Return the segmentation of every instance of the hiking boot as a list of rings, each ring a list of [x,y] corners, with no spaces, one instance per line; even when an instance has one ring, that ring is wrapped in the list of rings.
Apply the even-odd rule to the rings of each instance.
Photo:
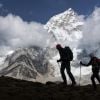
[[[76,85],[76,82],[72,82],[71,87],[72,85],[72,87]]]
[[[62,82],[61,84],[65,86],[67,86],[67,82]]]

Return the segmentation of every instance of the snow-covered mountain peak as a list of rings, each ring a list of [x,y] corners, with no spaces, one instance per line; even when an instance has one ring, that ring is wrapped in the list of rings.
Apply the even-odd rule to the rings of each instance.
[[[54,38],[58,41],[62,42],[62,41],[64,42],[65,41],[69,42],[67,41],[73,41],[73,37],[75,42],[76,41],[79,40],[82,36],[81,26],[82,28],[83,24],[84,23],[79,20],[79,15],[78,17],[77,13],[75,13],[73,9],[70,8],[64,12],[54,16],[50,19],[44,27],[49,33],[53,33]]]
[[[69,9],[65,11],[60,14],[58,14],[64,16],[64,14],[66,18],[66,15],[72,16],[76,16],[77,15],[72,8],[69,8]]]
[[[56,15],[51,18],[52,19],[53,18],[55,20],[61,19],[59,20],[63,19],[62,20],[69,16],[76,16],[77,15],[72,8],[69,8],[69,9],[65,11],[62,13]],[[58,17],[58,15],[59,15],[59,16]]]

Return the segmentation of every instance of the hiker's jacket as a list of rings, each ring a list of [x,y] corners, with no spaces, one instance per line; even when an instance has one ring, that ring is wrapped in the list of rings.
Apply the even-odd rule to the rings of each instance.
[[[89,63],[87,64],[83,64],[82,62],[82,65],[87,66],[92,65],[92,69],[93,71],[98,70],[99,72],[100,66],[100,60],[96,57],[92,57]]]
[[[58,61],[59,62],[69,62],[68,58],[69,60],[69,54],[70,54],[68,50],[67,49],[67,52],[65,48],[62,48],[59,50],[60,58]]]

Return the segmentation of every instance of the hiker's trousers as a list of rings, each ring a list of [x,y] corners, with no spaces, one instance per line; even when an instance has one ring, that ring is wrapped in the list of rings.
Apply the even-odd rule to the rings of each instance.
[[[67,84],[66,76],[65,75],[65,68],[66,70],[68,75],[72,82],[72,84],[73,84],[77,83],[75,81],[75,79],[72,73],[71,72],[70,62],[61,62],[61,69],[60,70],[62,78],[65,84],[66,83]]]

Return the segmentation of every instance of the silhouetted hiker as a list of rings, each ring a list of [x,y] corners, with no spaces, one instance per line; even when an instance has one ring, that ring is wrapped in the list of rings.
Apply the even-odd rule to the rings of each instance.
[[[63,47],[59,44],[57,44],[56,47],[59,52],[60,56],[60,59],[56,61],[58,62],[61,62],[61,66],[60,70],[62,78],[64,82],[63,83],[67,85],[67,82],[66,77],[64,72],[66,68],[67,73],[70,78],[72,82],[72,85],[73,87],[76,83],[74,77],[71,72],[70,63],[71,60],[72,62],[73,58],[73,54],[70,48],[69,47],[61,48]]]
[[[81,61],[80,64],[86,66],[92,65],[92,70],[93,74],[91,75],[91,79],[93,87],[96,89],[95,77],[97,79],[100,84],[99,69],[100,71],[100,60],[96,57],[92,55],[94,54],[90,55],[91,59],[89,63],[87,64],[83,64]]]

